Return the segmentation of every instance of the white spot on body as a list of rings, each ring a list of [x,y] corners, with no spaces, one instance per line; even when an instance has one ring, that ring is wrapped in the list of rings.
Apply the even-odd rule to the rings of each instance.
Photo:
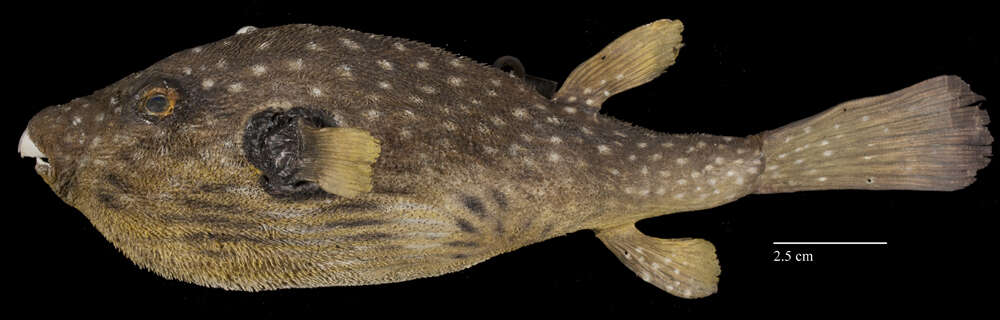
[[[678,158],[674,161],[679,165],[684,165],[688,162],[687,158]]]
[[[794,161],[794,164],[802,164],[804,161],[804,159],[798,159]]]
[[[369,120],[374,120],[380,117],[380,112],[376,110],[372,109],[368,110],[369,111],[364,112],[364,116]]]
[[[497,126],[501,126],[505,125],[505,120],[504,122],[501,118],[494,116],[491,120],[493,124]]]
[[[244,91],[245,89],[242,83],[237,82],[237,83],[230,84],[227,88],[227,91],[231,93],[238,93]]]
[[[383,81],[381,81],[377,84],[379,88],[384,89],[391,89],[392,87],[390,83]]]
[[[866,115],[867,116],[863,116],[861,119],[861,121],[866,121],[870,120],[870,117]]]
[[[821,182],[825,182],[827,179],[827,177],[820,177],[816,179],[818,180],[817,181]]]
[[[564,107],[563,110],[565,113],[570,114],[575,114],[577,110],[576,108],[570,107]]]
[[[322,90],[316,87],[312,87],[310,90],[310,94],[315,97],[321,97],[323,94]]]
[[[185,67],[181,69],[184,75],[191,75],[193,70],[189,67]]]
[[[554,152],[548,154],[548,160],[551,162],[557,162],[561,161],[562,157],[558,154]]]
[[[608,146],[604,145],[598,145],[597,148],[600,154],[607,155],[605,154],[610,154],[610,149]]]
[[[288,66],[289,70],[294,71],[299,71],[303,69],[303,65],[304,65],[303,59],[299,58],[297,59],[291,60],[288,62]]]
[[[425,61],[418,61],[416,64],[417,68],[420,69],[425,70],[429,69],[429,63]]]
[[[392,63],[384,59],[380,59],[382,60],[378,60],[377,63],[383,70],[388,70],[386,71],[393,70],[393,66]]]
[[[559,144],[563,141],[560,137],[556,136],[551,136],[553,137],[550,137],[549,141],[554,144]]]
[[[82,120],[79,116],[73,116],[72,121],[72,125],[75,126],[80,124]]]
[[[251,72],[256,76],[260,76],[266,73],[267,72],[267,68],[262,65],[258,64],[251,67]]]
[[[453,76],[448,76],[447,81],[451,86],[458,87],[462,86],[464,80],[461,78]]]
[[[431,86],[422,86],[419,90],[426,94],[435,94],[437,93],[437,89]]]
[[[344,38],[340,38],[341,44],[350,49],[355,50],[361,49],[360,45],[359,45],[354,41],[350,39]]]
[[[687,180],[685,179],[680,179],[676,180],[676,182],[678,185],[685,185],[687,184]]]
[[[832,150],[827,150],[823,152],[823,156],[829,157],[830,156],[834,153]]]
[[[351,73],[352,67],[349,65],[344,64],[346,65],[341,65],[337,70],[338,75],[342,77],[349,78],[353,77],[352,71]]]
[[[452,59],[449,63],[452,67],[459,68],[460,68],[463,66],[460,60],[458,59]]]
[[[216,82],[212,79],[204,79],[201,84],[204,89],[209,89],[213,87],[215,83]]]

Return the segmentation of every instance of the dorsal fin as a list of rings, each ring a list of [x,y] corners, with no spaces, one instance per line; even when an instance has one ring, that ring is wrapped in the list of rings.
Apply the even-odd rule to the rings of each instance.
[[[644,235],[631,224],[596,231],[596,235],[628,268],[632,270],[642,279],[676,296],[684,298],[701,298],[717,292],[718,277],[721,270],[712,244],[706,240],[685,238],[677,239],[660,239]]]
[[[603,102],[609,97],[613,95],[648,82],[660,75],[665,69],[674,63],[681,46],[683,25],[680,21],[663,19],[634,29],[614,41],[598,53],[577,67],[570,75],[555,96],[556,101],[564,103],[583,104],[598,110]]]

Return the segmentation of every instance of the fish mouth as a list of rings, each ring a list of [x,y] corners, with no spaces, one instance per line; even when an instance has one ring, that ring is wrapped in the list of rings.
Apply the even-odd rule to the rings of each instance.
[[[304,165],[302,158],[303,151],[302,126],[327,127],[337,127],[336,123],[332,117],[318,109],[297,107],[286,110],[269,110],[260,112],[252,116],[246,127],[243,142],[244,154],[248,161],[262,172],[260,184],[271,195],[281,197],[309,197],[320,194],[325,194],[316,183],[304,179],[299,175]]]
[[[36,169],[47,171],[51,168],[48,158],[37,146],[31,138],[30,136],[29,129],[25,129],[20,138],[18,147],[18,151],[21,157],[22,158],[31,157],[36,159]]]

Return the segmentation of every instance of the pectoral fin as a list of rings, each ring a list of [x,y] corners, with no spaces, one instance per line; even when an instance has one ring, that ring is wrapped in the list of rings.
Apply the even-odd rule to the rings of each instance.
[[[718,277],[721,271],[715,252],[714,246],[706,240],[686,238],[678,239],[660,239],[644,235],[631,224],[597,231],[596,235],[624,264],[644,280],[676,296],[683,298],[699,298],[709,296],[717,291]]]
[[[354,128],[335,127],[319,128],[308,126],[303,126],[302,133],[303,162],[302,177],[309,181],[314,181],[326,192],[349,198],[355,197],[372,189],[372,165],[380,154],[380,142],[366,131]]]

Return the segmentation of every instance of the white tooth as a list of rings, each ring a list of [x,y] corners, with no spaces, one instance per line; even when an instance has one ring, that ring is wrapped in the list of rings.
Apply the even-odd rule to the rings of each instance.
[[[46,156],[39,150],[35,144],[31,139],[27,129],[21,135],[19,143],[18,150],[22,158],[26,157],[45,158]]]

